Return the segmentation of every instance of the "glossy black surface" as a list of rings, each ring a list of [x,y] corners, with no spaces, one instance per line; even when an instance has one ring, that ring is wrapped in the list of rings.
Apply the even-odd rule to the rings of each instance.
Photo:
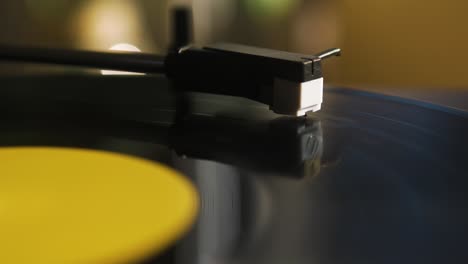
[[[202,206],[198,221],[192,232],[165,254],[149,259],[148,263],[453,263],[465,263],[468,259],[468,124],[468,113],[418,102],[343,89],[326,90],[322,112],[299,119],[275,115],[262,105],[243,99],[196,94],[192,95],[192,113],[174,123],[174,101],[165,81],[154,77],[132,78],[71,77],[52,77],[5,78],[0,89],[1,110],[0,145],[40,145],[73,146],[121,152],[169,164],[192,179],[200,191]]]

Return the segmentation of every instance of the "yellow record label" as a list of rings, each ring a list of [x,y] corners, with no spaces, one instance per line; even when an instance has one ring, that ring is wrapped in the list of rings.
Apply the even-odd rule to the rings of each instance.
[[[194,187],[186,178],[170,168],[157,163],[119,154],[89,150],[61,148],[35,148],[16,147],[12,148],[0,148],[0,263],[45,263],[49,264],[86,263],[132,263],[163,250],[183,235],[194,223],[198,208],[198,196]]]

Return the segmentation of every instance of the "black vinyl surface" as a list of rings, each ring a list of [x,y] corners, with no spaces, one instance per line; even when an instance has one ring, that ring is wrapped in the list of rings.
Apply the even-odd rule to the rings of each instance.
[[[329,89],[325,91],[323,110],[304,119],[274,115],[263,105],[244,99],[192,93],[189,101],[193,102],[190,113],[175,121],[175,100],[164,79],[153,77],[84,77],[72,76],[3,78],[0,87],[0,144],[4,146],[41,145],[68,146],[106,150],[134,155],[167,164],[187,175],[199,189],[202,205],[198,221],[191,233],[165,254],[149,259],[147,263],[366,263],[466,263],[468,259],[468,113],[444,107],[398,98],[344,89]]]

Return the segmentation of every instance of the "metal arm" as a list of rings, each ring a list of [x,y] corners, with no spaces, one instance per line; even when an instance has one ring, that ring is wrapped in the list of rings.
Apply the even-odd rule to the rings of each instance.
[[[341,49],[337,48],[333,48],[331,49],[330,49],[323,51],[316,55],[317,57],[321,59],[325,59],[334,56],[341,56]]]
[[[67,65],[88,67],[104,69],[146,73],[165,73],[164,61],[164,57],[155,55],[136,53],[116,52],[102,53],[104,52],[81,51],[43,48],[20,47],[4,45],[0,45],[0,60],[28,62]]]

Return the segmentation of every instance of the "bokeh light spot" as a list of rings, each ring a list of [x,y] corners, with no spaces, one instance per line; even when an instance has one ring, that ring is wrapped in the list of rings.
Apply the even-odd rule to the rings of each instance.
[[[247,9],[247,11],[254,19],[259,20],[281,19],[287,16],[297,7],[300,2],[299,0],[244,0],[245,5]]]
[[[78,48],[87,49],[106,49],[110,46],[123,40],[140,45],[143,38],[141,28],[140,14],[134,1],[91,1],[85,4],[78,12],[76,20],[78,28],[76,38],[76,44]]]

